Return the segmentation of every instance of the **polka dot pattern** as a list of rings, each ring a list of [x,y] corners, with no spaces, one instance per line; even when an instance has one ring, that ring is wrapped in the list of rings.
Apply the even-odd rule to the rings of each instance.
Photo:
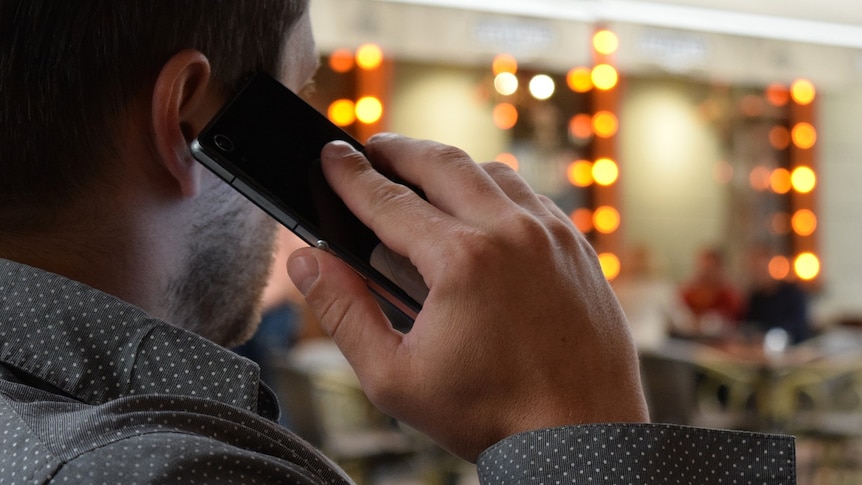
[[[739,484],[778,485],[795,484],[795,443],[792,437],[654,424],[603,424],[552,428],[509,437],[484,452],[479,458],[478,467],[482,483],[507,484],[576,484],[602,483],[629,484],[659,483],[666,484]]]
[[[220,483],[263,483],[338,484],[350,481],[332,462],[277,423],[278,409],[273,392],[260,383],[257,365],[202,338],[152,318],[140,310],[106,294],[64,278],[0,259],[0,483]]]
[[[296,436],[277,425],[277,406],[272,392],[260,383],[256,365],[202,338],[152,318],[120,300],[64,278],[0,259],[0,483],[18,484],[57,483],[100,484],[175,483],[261,484],[278,483],[317,484],[349,484],[349,480],[334,464]],[[507,438],[483,453],[477,464],[482,484],[564,483],[775,484],[795,483],[795,458],[793,438],[656,425],[591,425],[540,430]]]

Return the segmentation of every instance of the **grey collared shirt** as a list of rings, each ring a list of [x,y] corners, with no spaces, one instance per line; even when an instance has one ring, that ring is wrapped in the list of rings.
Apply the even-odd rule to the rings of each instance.
[[[337,467],[306,443],[274,422],[279,412],[273,394],[260,383],[258,366],[207,340],[153,318],[122,301],[68,279],[0,259],[0,483],[154,483],[345,483],[349,481]]]
[[[0,483],[125,483],[296,483],[303,484],[350,483],[344,472],[302,440],[274,422],[278,413],[273,394],[260,383],[258,366],[202,338],[155,319],[127,303],[76,282],[0,258]],[[591,425],[554,428],[512,436],[483,452],[477,465],[482,483],[643,483],[658,479],[679,483],[795,483],[795,456],[793,438],[659,425]]]

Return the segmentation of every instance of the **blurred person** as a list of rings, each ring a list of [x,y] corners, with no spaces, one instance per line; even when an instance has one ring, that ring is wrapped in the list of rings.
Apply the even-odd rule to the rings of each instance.
[[[720,249],[713,247],[706,247],[697,252],[695,270],[690,279],[681,286],[681,295],[691,311],[697,319],[698,331],[706,335],[719,334],[735,327],[741,317],[742,305],[741,293],[726,275],[724,254]]]
[[[632,247],[623,261],[621,274],[613,283],[613,288],[630,325],[634,340],[639,350],[655,349],[660,347],[671,334],[688,334],[693,332],[695,324],[694,316],[680,296],[676,284],[668,278],[663,277],[654,253],[648,246],[642,244]]]
[[[809,318],[808,297],[802,288],[795,282],[784,279],[775,279],[770,273],[770,263],[775,254],[767,244],[756,244],[750,248],[748,257],[751,285],[748,291],[743,322],[765,333],[773,329],[781,329],[788,333],[790,344],[799,343],[811,337],[813,333]]]
[[[194,160],[188,145],[251,70],[265,70],[298,92],[318,66],[305,1],[261,0],[159,2],[127,0],[102,1],[0,0],[0,142],[0,375],[0,480],[4,483],[349,483],[347,476],[326,457],[277,423],[277,404],[255,364],[225,349],[253,335],[273,253],[275,222]],[[477,463],[482,483],[639,482],[647,477],[700,484],[719,476],[738,483],[792,483],[796,471],[792,437],[649,424],[638,374],[637,355],[622,312],[588,242],[549,199],[535,194],[515,172],[499,163],[477,164],[458,149],[384,134],[369,140],[364,155],[341,143],[330,143],[322,153],[323,170],[336,193],[393,250],[409,258],[426,281],[429,295],[409,334],[394,331],[361,277],[333,255],[315,248],[296,249],[287,262],[288,273],[321,323],[353,367],[368,398],[383,411],[421,431],[458,456]],[[381,174],[392,174],[424,190],[427,201]]]

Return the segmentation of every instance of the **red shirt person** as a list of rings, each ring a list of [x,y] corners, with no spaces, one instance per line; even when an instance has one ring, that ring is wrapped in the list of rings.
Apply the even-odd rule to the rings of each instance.
[[[724,268],[724,254],[716,248],[707,248],[699,251],[695,273],[691,279],[682,286],[681,291],[683,299],[697,318],[700,326],[700,330],[708,332],[735,325],[740,317],[743,305],[740,293],[727,277]]]

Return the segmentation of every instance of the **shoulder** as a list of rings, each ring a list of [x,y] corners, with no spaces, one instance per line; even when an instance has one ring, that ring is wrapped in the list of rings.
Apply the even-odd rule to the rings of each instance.
[[[286,476],[293,483],[345,483],[342,472],[323,455],[288,430],[253,413],[206,399],[177,396],[155,395],[131,396],[96,405],[90,405],[10,382],[2,382],[0,400],[0,433],[7,431],[2,448],[17,450],[14,454],[0,453],[0,482],[4,482],[9,473],[20,473],[39,465],[38,477],[60,479],[77,483],[178,483],[195,480],[199,483],[257,483],[284,482]]]
[[[74,483],[201,483],[236,484],[257,483],[261,484],[278,483],[315,484],[322,483],[346,483],[344,479],[336,469],[324,463],[311,464],[307,459],[287,459],[278,453],[269,454],[261,451],[242,448],[210,436],[165,430],[159,430],[114,441],[75,456],[60,467],[52,479],[57,482],[70,481]]]

